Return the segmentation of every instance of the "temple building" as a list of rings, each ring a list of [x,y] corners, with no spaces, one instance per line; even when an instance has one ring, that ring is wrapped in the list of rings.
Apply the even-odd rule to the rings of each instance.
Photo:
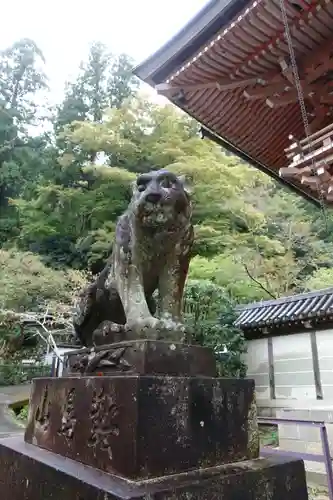
[[[315,203],[333,203],[333,183],[331,179],[333,160],[332,140],[333,136],[332,112],[333,108],[333,2],[329,0],[211,0],[176,36],[134,70],[136,75],[201,123],[203,136],[212,139],[250,164],[263,171]]]

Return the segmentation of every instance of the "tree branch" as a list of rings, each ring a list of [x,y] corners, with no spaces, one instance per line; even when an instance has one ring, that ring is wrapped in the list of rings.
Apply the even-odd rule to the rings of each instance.
[[[32,312],[33,313],[20,313],[12,311],[0,309],[0,315],[9,317],[11,320],[15,319],[22,330],[23,328],[22,320],[27,320],[32,323],[36,330],[33,336],[38,336],[52,351],[61,363],[63,362],[57,345],[54,336],[53,337],[54,330],[52,330],[52,323],[55,324],[61,320],[62,325],[73,328],[66,320],[63,316],[56,316],[52,318],[51,328],[48,327],[49,318],[48,317],[50,313],[53,316],[48,307],[46,309],[44,314]],[[1,345],[0,347],[0,353],[1,351]]]
[[[245,263],[243,263],[244,268],[249,278],[255,283],[271,297],[276,300],[276,296],[275,296],[260,282],[255,278],[253,277]]]

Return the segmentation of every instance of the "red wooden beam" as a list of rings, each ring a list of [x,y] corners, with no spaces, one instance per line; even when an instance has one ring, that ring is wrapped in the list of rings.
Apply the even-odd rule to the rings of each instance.
[[[320,77],[328,71],[332,70],[333,68],[333,60],[331,59],[327,59],[326,61],[320,64],[315,68],[309,69],[307,74],[304,79],[307,84],[311,83]]]
[[[287,81],[279,83],[273,84],[269,84],[265,86],[256,86],[255,88],[244,90],[243,95],[248,99],[258,99],[270,97],[276,94],[280,94],[293,88]]]
[[[314,108],[315,116],[313,120],[311,121],[309,125],[311,133],[317,132],[324,121],[327,115],[328,111],[328,107],[326,106],[319,106]]]
[[[266,99],[266,103],[269,107],[273,108],[278,107],[285,106],[289,104],[292,104],[298,101],[298,95],[297,90],[291,90],[277,97],[273,97]],[[302,88],[303,94],[305,98],[311,96],[317,89],[317,85],[309,85]]]
[[[211,81],[201,82],[193,84],[180,85],[174,84],[162,83],[155,86],[155,90],[160,94],[165,95],[172,95],[177,92],[182,91],[187,91],[191,92],[203,89],[215,88],[222,91],[232,90],[234,89],[256,84],[259,82],[266,82],[261,77],[257,76],[258,77],[254,77],[246,79],[233,80],[225,78],[217,80]]]
[[[333,105],[333,94],[325,94],[320,96],[320,102],[327,105]]]

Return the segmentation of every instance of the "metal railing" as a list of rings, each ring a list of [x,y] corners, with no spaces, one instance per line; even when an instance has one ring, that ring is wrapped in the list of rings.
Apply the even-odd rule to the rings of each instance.
[[[59,377],[62,371],[62,363],[59,358],[58,358],[54,355],[53,354],[51,369],[51,377]]]
[[[261,417],[257,419],[259,424],[268,424],[279,425],[277,424],[308,426],[308,427],[319,428],[323,453],[322,455],[303,452],[298,452],[268,447],[270,446],[264,446],[260,448],[260,452],[261,456],[279,455],[292,457],[315,462],[324,462],[326,471],[328,487],[329,499],[333,500],[333,480],[332,459],[330,453],[326,424],[324,421],[314,421],[278,418]]]

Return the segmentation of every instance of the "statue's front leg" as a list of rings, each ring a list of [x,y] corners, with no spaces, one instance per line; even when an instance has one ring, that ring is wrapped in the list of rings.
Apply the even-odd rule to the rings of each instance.
[[[144,290],[142,277],[138,266],[134,263],[118,262],[115,272],[114,281],[123,306],[126,318],[126,327],[134,332],[138,332],[146,328],[154,328],[159,321],[151,315],[148,307]]]
[[[178,323],[181,321],[182,315],[182,303],[184,288],[189,267],[190,257],[190,243],[189,243],[183,241],[177,245],[174,252],[169,257],[159,279],[159,294],[160,300],[159,304],[160,316],[172,318],[172,320]]]
[[[182,320],[182,301],[185,282],[188,268],[188,262],[179,262],[176,258],[171,264],[165,268],[160,277],[159,284],[159,309],[161,321],[166,329],[170,331],[174,331],[179,340],[182,341],[186,330]]]
[[[168,317],[178,323],[181,319],[182,298],[186,275],[186,274],[181,273],[178,266],[173,266],[163,271],[159,281],[159,308],[160,318]]]

